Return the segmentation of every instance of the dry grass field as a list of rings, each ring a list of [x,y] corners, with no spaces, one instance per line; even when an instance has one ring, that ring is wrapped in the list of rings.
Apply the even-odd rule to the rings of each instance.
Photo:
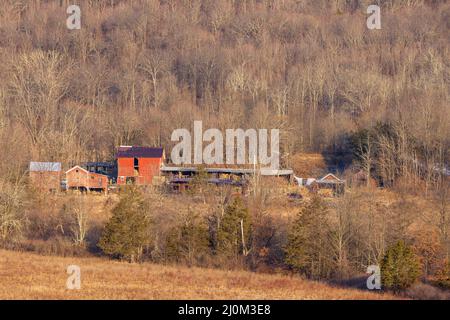
[[[28,253],[22,253],[0,250],[0,299],[395,299],[395,296],[374,293],[351,289],[334,288],[324,284],[281,275],[268,275],[237,271],[223,271],[207,269],[164,266],[152,264],[131,264],[96,258],[49,257]],[[66,272],[67,266],[73,264],[79,265],[81,269],[81,290],[67,290],[65,284],[68,276]]]

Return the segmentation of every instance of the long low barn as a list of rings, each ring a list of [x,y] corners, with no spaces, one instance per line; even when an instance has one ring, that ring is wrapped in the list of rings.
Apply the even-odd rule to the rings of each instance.
[[[225,174],[241,176],[246,175],[250,176],[255,174],[255,172],[263,176],[271,176],[286,177],[291,179],[293,175],[293,170],[289,169],[281,169],[279,170],[267,168],[256,169],[244,168],[240,169],[234,168],[210,168],[200,169],[196,167],[169,167],[163,166],[161,168],[161,172],[166,173],[178,174],[177,173],[190,175],[195,174],[202,170],[209,174]]]
[[[218,186],[223,185],[229,185],[243,188],[247,185],[248,179],[256,173],[262,176],[275,177],[279,177],[288,181],[291,182],[293,177],[293,170],[288,169],[280,170],[275,170],[267,168],[256,169],[244,168],[209,168],[187,167],[176,167],[164,166],[160,169],[163,176],[167,178],[168,182],[173,188],[175,190],[183,190],[187,188],[188,184],[192,181],[194,177],[203,172],[207,175],[206,181],[210,184],[213,184]]]

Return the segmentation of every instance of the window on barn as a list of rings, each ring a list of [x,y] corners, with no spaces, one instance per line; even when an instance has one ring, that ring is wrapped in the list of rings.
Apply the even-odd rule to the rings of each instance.
[[[134,176],[139,176],[139,160],[138,158],[134,158]]]

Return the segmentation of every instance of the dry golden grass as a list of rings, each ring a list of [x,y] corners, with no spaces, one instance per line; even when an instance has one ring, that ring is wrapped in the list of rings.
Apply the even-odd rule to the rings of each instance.
[[[96,258],[49,257],[28,253],[24,253],[0,250],[0,299],[395,299],[395,297],[387,294],[379,294],[358,290],[331,287],[321,283],[303,280],[299,278],[279,275],[270,275],[239,271],[226,271],[207,269],[165,266],[146,263],[142,264],[132,264]],[[67,266],[72,264],[80,265],[81,271],[81,290],[66,290]]]
[[[326,164],[326,160],[322,154],[314,153],[303,153],[297,154],[292,156],[290,160],[290,165],[293,170],[297,176],[305,178],[312,177],[318,177],[319,172],[326,171],[327,166]]]

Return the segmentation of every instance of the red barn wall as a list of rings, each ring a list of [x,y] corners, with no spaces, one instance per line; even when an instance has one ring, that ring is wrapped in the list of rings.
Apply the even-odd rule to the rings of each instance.
[[[47,190],[53,190],[57,191],[60,190],[60,172],[54,171],[33,171],[31,172],[30,173],[30,183],[36,188],[42,191]]]
[[[68,188],[72,188],[85,187],[86,185],[87,176],[86,172],[83,171],[79,169],[74,169],[66,173],[67,186]],[[80,171],[76,173],[76,170]]]
[[[158,176],[160,173],[160,167],[161,159],[157,158],[140,158],[139,161],[139,184],[152,184],[153,175],[154,176]]]
[[[160,168],[162,160],[161,158],[138,158],[139,174],[138,176],[135,176],[134,171],[134,158],[118,158],[118,176],[117,183],[120,185],[126,184],[126,177],[136,177],[136,183],[140,185],[147,185],[152,184],[153,178],[155,176],[160,176]]]
[[[89,176],[89,180],[88,185],[90,189],[102,189],[106,190],[108,186],[108,177],[103,175],[94,173],[90,173]]]
[[[75,188],[98,189],[102,189],[106,190],[108,186],[108,177],[103,175],[84,171],[80,169],[75,169],[66,173],[67,183],[67,188]]]
[[[118,158],[118,177],[122,177],[120,176],[126,177],[130,177],[134,176],[134,159],[132,158]]]

